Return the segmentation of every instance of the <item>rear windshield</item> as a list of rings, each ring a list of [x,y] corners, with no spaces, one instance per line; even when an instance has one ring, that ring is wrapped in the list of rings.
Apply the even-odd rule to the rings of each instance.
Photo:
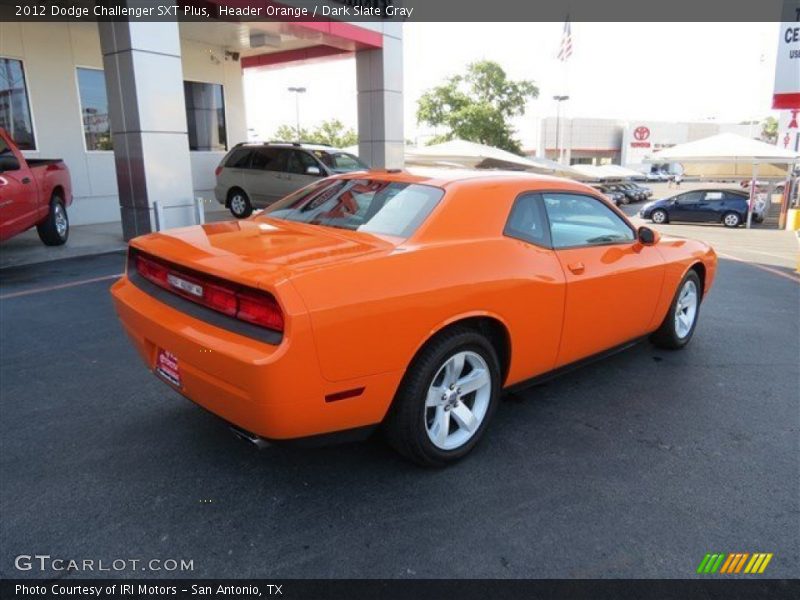
[[[263,214],[273,218],[405,238],[409,237],[425,220],[442,198],[444,190],[432,186],[370,179],[334,179],[317,182],[288,196],[266,209]]]
[[[323,164],[336,173],[343,173],[361,170],[366,170],[368,167],[355,156],[349,153],[341,152],[314,151],[313,153]]]

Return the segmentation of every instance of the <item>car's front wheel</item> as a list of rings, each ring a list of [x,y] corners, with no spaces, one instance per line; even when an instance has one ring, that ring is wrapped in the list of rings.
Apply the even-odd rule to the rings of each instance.
[[[405,375],[385,424],[385,429],[389,443],[404,456],[423,466],[444,466],[463,457],[478,443],[496,407],[500,393],[500,370],[497,355],[491,344],[483,335],[469,328],[456,328],[434,338],[419,354]]]
[[[695,270],[690,270],[685,276],[678,287],[669,310],[659,329],[651,336],[651,340],[656,346],[667,349],[679,349],[688,344],[692,337],[697,323],[702,295],[702,289],[700,279]]]
[[[239,219],[245,218],[251,215],[253,211],[253,208],[248,196],[243,190],[235,189],[229,193],[228,202],[228,206],[233,216]]]
[[[668,217],[667,212],[661,209],[657,209],[652,212],[651,217],[652,222],[656,224],[663,224],[668,222]]]

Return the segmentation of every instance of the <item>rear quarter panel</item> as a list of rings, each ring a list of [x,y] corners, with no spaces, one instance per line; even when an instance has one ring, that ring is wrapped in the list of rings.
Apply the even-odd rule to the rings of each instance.
[[[32,167],[31,171],[36,179],[39,193],[38,203],[39,203],[40,216],[44,217],[48,214],[49,210],[50,201],[54,193],[57,191],[64,201],[66,207],[72,204],[72,194],[70,174],[68,168],[64,162],[58,161],[57,163]]]
[[[564,302],[564,274],[553,251],[503,236],[503,229],[512,203],[521,190],[512,186],[491,186],[448,191],[462,196],[440,204],[417,235],[388,254],[305,274],[291,279],[310,312],[322,373],[328,380],[335,381],[406,368],[417,351],[437,331],[456,320],[476,316],[489,316],[503,323],[510,337],[512,358],[506,383],[510,384],[554,367],[562,325]]]
[[[293,279],[293,283],[309,309],[323,377],[336,381],[406,368],[417,350],[438,330],[460,319],[478,316],[489,316],[502,322],[510,335],[513,361],[509,373],[509,383],[553,367],[561,328],[564,300],[563,273],[553,254],[516,240],[499,238],[430,248],[408,248],[378,259],[368,260]]]

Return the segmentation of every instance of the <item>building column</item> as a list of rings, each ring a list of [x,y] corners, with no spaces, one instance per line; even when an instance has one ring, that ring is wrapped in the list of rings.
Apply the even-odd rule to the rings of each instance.
[[[359,156],[374,168],[402,168],[404,160],[403,87],[402,26],[398,23],[386,23],[384,32],[382,48],[356,51],[358,112]]]
[[[98,25],[106,79],[123,234],[126,240],[156,230],[155,202],[162,209],[163,221],[159,229],[194,224],[192,176],[188,140],[178,22],[100,22]]]

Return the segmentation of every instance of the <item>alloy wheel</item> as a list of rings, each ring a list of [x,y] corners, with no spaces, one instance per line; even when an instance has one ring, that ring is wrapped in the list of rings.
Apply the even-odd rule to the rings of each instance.
[[[437,448],[444,450],[454,450],[464,445],[477,432],[487,413],[491,399],[492,387],[492,375],[487,363],[478,353],[470,351],[461,351],[448,358],[435,374],[427,393],[424,416],[426,430],[430,440]]]
[[[54,220],[56,229],[58,236],[63,239],[66,235],[68,227],[68,223],[65,211],[61,204],[56,203],[54,207]]]
[[[247,208],[247,204],[245,198],[240,194],[236,194],[231,198],[230,207],[233,213],[237,215],[242,215],[246,212]]]
[[[675,331],[678,338],[682,339],[687,337],[691,331],[697,315],[698,301],[698,292],[696,284],[693,280],[687,280],[684,284],[678,297],[675,310]]]

